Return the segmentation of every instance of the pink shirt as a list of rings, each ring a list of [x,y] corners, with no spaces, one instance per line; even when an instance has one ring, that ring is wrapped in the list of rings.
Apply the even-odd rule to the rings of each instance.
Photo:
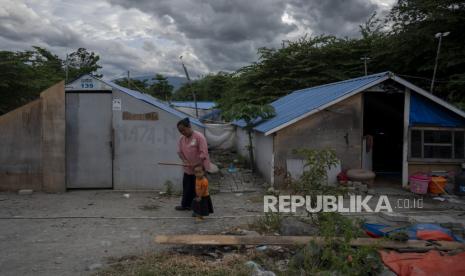
[[[207,143],[206,139],[203,134],[197,131],[193,131],[191,137],[186,137],[182,135],[178,142],[178,154],[181,159],[185,159],[188,163],[193,165],[202,164],[207,171],[210,167],[210,163]],[[194,174],[193,167],[184,167],[184,172],[188,174],[193,175]]]

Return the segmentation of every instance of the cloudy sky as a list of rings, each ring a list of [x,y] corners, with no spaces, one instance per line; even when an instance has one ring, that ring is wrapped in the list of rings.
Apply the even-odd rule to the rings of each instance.
[[[311,35],[328,34],[353,37],[358,35],[358,25],[364,22],[375,11],[382,13],[387,11],[396,0],[215,0],[35,0],[0,0],[0,50],[25,50],[34,45],[45,47],[63,58],[81,46],[100,55],[103,68],[102,72],[106,78],[122,77],[128,69],[134,75],[160,73],[173,76],[182,76],[183,72],[179,59],[181,55],[190,72],[194,77],[212,72],[225,71],[232,71],[257,59],[256,50],[260,47],[278,47],[283,40],[293,40],[306,34]]]

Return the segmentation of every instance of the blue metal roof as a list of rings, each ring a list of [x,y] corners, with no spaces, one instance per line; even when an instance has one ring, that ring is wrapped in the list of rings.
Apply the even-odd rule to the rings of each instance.
[[[101,79],[97,79],[114,88],[135,98],[157,107],[182,119],[188,117],[189,117],[191,123],[201,127],[205,127],[198,119],[188,116],[184,113],[177,110],[171,107],[167,104],[147,94],[141,93],[118,85],[112,82],[106,81]]]
[[[195,102],[191,101],[175,101],[171,102],[171,105],[178,107],[182,107],[195,108]],[[200,109],[211,109],[216,105],[214,102],[204,101],[198,101],[197,104],[197,108]]]
[[[375,85],[377,81],[390,77],[390,72],[385,72],[366,76],[347,80],[346,80],[295,91],[290,94],[279,99],[271,103],[275,110],[276,116],[257,125],[254,130],[265,133],[274,129],[310,112],[334,101],[361,88],[371,84]],[[245,121],[236,121],[235,124],[241,127],[245,126]]]

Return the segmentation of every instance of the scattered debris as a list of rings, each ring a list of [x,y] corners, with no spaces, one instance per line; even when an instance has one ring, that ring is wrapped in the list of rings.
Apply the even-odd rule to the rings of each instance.
[[[389,221],[394,222],[409,222],[409,217],[405,215],[393,212],[382,212],[378,215],[383,218]]]
[[[465,252],[454,255],[443,254],[435,250],[424,253],[399,253],[392,251],[388,252],[382,251],[380,252],[383,262],[398,275],[412,275],[407,272],[414,272],[415,275],[465,275],[465,262],[462,261],[465,259]]]
[[[130,194],[126,193],[127,194],[123,194],[123,197],[128,198],[126,199],[130,198]]]
[[[261,268],[261,266],[256,263],[252,261],[249,261],[245,263],[246,266],[252,269],[252,276],[276,276],[274,272],[263,270],[263,268]]]
[[[295,217],[286,217],[282,219],[279,230],[282,235],[289,236],[303,236],[314,235],[318,234],[318,229],[313,225],[304,222]]]
[[[441,202],[445,201],[445,198],[439,196],[437,197],[433,197],[433,200],[441,201]]]
[[[161,244],[174,244],[197,245],[300,245],[304,245],[312,242],[316,244],[324,244],[330,241],[344,240],[338,237],[329,238],[325,238],[321,236],[257,236],[217,235],[157,235],[154,242]],[[357,238],[350,241],[350,246],[373,246],[382,248],[395,249],[409,248],[412,249],[435,249],[447,251],[458,249],[465,249],[465,244],[460,242],[448,241],[438,241],[433,243],[426,240],[410,240],[403,242],[379,239],[371,238]]]

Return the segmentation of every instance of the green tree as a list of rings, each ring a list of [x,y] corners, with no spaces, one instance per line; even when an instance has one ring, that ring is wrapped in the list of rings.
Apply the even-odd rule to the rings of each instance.
[[[39,47],[33,47],[33,49],[28,51],[20,51],[16,52],[4,51],[0,51],[0,114],[6,113],[39,97],[39,93],[43,90],[64,78],[64,72],[61,66],[62,62],[58,57],[47,50]]]
[[[67,63],[68,69],[68,80],[72,80],[84,74],[90,74],[96,77],[101,78],[103,75],[96,72],[103,67],[98,64],[100,57],[93,52],[89,52],[84,48],[79,48],[78,50],[72,53],[68,57]]]
[[[149,86],[147,82],[147,80],[132,79],[129,79],[129,83],[127,78],[122,78],[114,81],[116,84],[130,89],[133,90],[148,94],[150,94],[149,91]]]
[[[171,100],[173,88],[173,86],[168,82],[167,78],[160,74],[156,74],[154,78],[151,79],[155,81],[151,86],[150,86],[148,90],[151,95],[167,102]]]
[[[29,102],[39,97],[39,93],[50,86],[64,79],[65,79],[65,62],[56,55],[44,48],[33,46],[31,50],[14,52],[8,51],[0,51],[0,114],[3,114]],[[101,66],[97,64],[99,57],[93,53],[89,53],[82,47],[69,56],[69,79],[75,78],[79,75],[87,73],[95,73]],[[101,77],[100,74],[95,76]]]
[[[247,131],[249,143],[248,148],[251,167],[252,171],[255,171],[253,138],[252,135],[254,126],[258,124],[257,123],[275,116],[274,108],[270,105],[265,105],[243,104],[232,106],[224,115],[225,118],[231,120],[243,120],[245,123],[245,130]]]
[[[173,99],[177,100],[186,101],[192,101],[192,91],[195,92],[197,100],[202,101],[216,101],[220,99],[232,86],[232,82],[231,75],[224,72],[220,72],[216,74],[209,74],[198,80],[193,81],[190,85],[186,83],[177,90],[173,95]]]

